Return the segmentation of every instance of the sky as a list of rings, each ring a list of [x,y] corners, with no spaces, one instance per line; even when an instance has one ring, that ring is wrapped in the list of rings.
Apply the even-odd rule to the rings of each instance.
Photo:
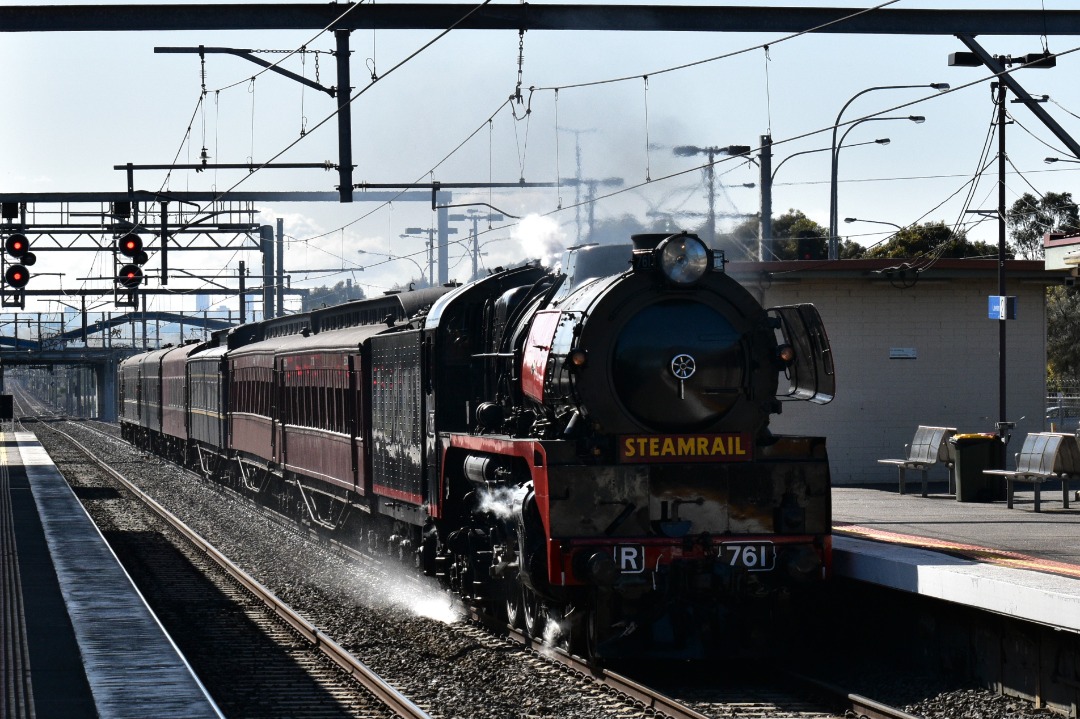
[[[883,240],[899,225],[935,221],[967,227],[971,239],[997,243],[996,223],[964,210],[996,209],[996,137],[985,151],[994,111],[988,70],[947,66],[948,54],[967,49],[954,36],[887,36],[529,31],[520,42],[517,31],[453,31],[438,39],[435,31],[356,31],[351,38],[354,93],[365,90],[352,104],[354,182],[553,183],[556,187],[453,191],[453,203],[489,203],[507,218],[480,226],[481,266],[488,269],[530,258],[551,258],[560,248],[584,241],[590,211],[597,220],[670,216],[673,229],[698,226],[708,204],[702,156],[677,157],[673,147],[749,145],[757,152],[762,134],[774,141],[773,215],[795,208],[827,227],[830,171],[828,148],[837,114],[851,97],[872,86],[919,85],[867,93],[852,103],[842,118],[925,116],[925,123],[874,119],[852,129],[839,156],[838,215],[871,222],[840,223],[841,234],[867,246]],[[199,45],[279,51],[315,50],[304,55],[258,54],[328,86],[336,83],[331,32],[0,33],[5,109],[0,114],[0,192],[124,191],[127,179],[113,165],[196,163],[204,146],[213,163],[337,162],[335,100],[279,76],[233,56],[207,55],[204,80],[197,54],[154,54],[154,47]],[[273,225],[282,217],[286,239],[285,268],[298,288],[351,280],[372,296],[415,279],[426,264],[424,237],[401,236],[437,223],[429,202],[366,202],[358,192],[354,203],[256,203],[260,222]],[[1079,192],[1080,164],[1044,164],[1046,156],[1070,157],[1062,144],[1023,105],[1009,104],[1007,202],[1025,193]],[[335,191],[337,172],[289,170],[136,173],[138,190]],[[1020,70],[1015,76],[1031,95],[1049,95],[1043,106],[1065,130],[1080,137],[1080,53],[1063,55],[1054,70]],[[726,159],[716,165],[718,229],[727,229],[759,208],[758,167],[746,160]],[[112,260],[94,253],[39,252],[32,287],[103,287]],[[170,252],[169,268],[184,267],[200,278],[235,273],[239,261],[258,268],[257,252]],[[1066,53],[1080,48],[1080,36],[980,36],[979,41],[991,54]],[[1080,1],[1016,0],[989,3],[899,0],[888,8],[1080,10]],[[468,223],[454,223],[449,277],[466,281],[471,270]],[[728,2],[724,5],[868,8],[883,2]],[[174,297],[152,296],[151,309],[192,310],[195,298],[187,292]],[[576,186],[559,178],[603,181],[590,208]],[[31,300],[27,311],[59,310],[55,301]],[[169,287],[197,291],[202,282],[176,278]],[[159,260],[153,252],[147,270],[153,287]],[[987,162],[991,166],[969,194],[970,181]],[[929,89],[929,83],[950,83],[947,93]],[[523,103],[507,101],[519,88],[519,72]]]

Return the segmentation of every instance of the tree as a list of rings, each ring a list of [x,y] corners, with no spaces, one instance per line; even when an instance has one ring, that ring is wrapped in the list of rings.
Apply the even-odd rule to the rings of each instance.
[[[724,251],[727,261],[755,261],[758,256],[758,245],[759,221],[757,217],[750,217],[739,223],[728,233],[719,233],[716,239],[716,249]]]
[[[997,257],[997,247],[983,242],[969,242],[964,230],[955,231],[943,222],[926,222],[925,224],[902,228],[885,242],[868,248],[863,256],[867,258],[910,258],[926,256],[932,253],[941,257],[957,258],[964,257]]]
[[[333,288],[322,286],[313,289],[302,299],[302,311],[308,311],[325,306],[331,306],[352,300],[365,299],[364,291],[357,285],[353,285],[352,279],[339,281]]]
[[[1054,378],[1068,383],[1080,380],[1080,324],[1077,320],[1080,315],[1080,290],[1074,287],[1054,286],[1047,289],[1047,358],[1048,374]]]
[[[827,230],[809,218],[800,210],[790,209],[785,213],[772,219],[772,256],[764,259],[771,260],[792,260],[798,258],[798,241],[799,237],[818,241],[818,254],[822,256],[826,255]],[[749,218],[738,225],[729,233],[718,237],[718,247],[724,249],[729,259],[743,260],[757,257],[757,249],[759,221],[757,217]]]
[[[1015,244],[1016,252],[1022,257],[1028,259],[1038,259],[1043,257],[1042,239],[1045,233],[1053,231],[1057,232],[1072,233],[1080,230],[1080,217],[1078,213],[1077,206],[1069,192],[1057,193],[1050,192],[1039,198],[1027,192],[1013,203],[1006,216],[1006,221]]]

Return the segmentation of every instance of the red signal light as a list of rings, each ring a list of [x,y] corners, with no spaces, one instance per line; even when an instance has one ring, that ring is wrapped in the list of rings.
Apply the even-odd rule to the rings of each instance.
[[[118,245],[118,249],[122,255],[131,259],[137,264],[141,265],[146,263],[148,259],[147,253],[143,250],[144,245],[140,236],[136,234],[128,234],[119,240]]]
[[[8,267],[4,276],[6,285],[14,289],[20,289],[26,286],[30,278],[30,274],[26,267],[20,264],[16,264]]]
[[[26,236],[20,233],[9,235],[5,241],[5,252],[26,265],[33,265],[37,258],[30,251],[30,241]]]
[[[121,268],[117,278],[117,282],[126,288],[131,289],[137,288],[141,284],[143,276],[142,270],[136,265],[130,264]]]

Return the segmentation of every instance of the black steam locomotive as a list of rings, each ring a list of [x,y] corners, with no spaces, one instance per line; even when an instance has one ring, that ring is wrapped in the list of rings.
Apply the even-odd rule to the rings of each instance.
[[[393,294],[222,331],[205,343],[169,348],[130,358],[120,367],[121,423],[127,440],[183,463],[319,526],[411,563],[469,601],[485,604],[539,640],[550,629],[593,657],[656,656],[695,657],[729,649],[772,622],[783,600],[828,576],[830,561],[830,478],[824,438],[773,435],[767,425],[785,399],[829,402],[835,381],[828,340],[817,312],[810,304],[766,309],[724,271],[723,257],[686,233],[636,236],[630,245],[582,247],[568,251],[558,272],[527,264],[457,287]]]

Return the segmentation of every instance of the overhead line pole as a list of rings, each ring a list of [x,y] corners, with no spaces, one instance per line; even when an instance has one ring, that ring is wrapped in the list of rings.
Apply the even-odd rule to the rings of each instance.
[[[337,88],[338,111],[337,115],[339,142],[339,202],[350,204],[353,200],[353,176],[351,134],[351,94],[349,29],[335,29],[337,72],[338,83]]]
[[[998,76],[998,80],[1014,93],[1033,114],[1072,152],[1075,157],[1080,157],[1080,145],[1046,111],[1013,77],[1011,73],[1007,72],[1004,64],[990,54],[976,42],[974,38],[966,35],[961,34],[957,36],[979,59],[984,65]]]

